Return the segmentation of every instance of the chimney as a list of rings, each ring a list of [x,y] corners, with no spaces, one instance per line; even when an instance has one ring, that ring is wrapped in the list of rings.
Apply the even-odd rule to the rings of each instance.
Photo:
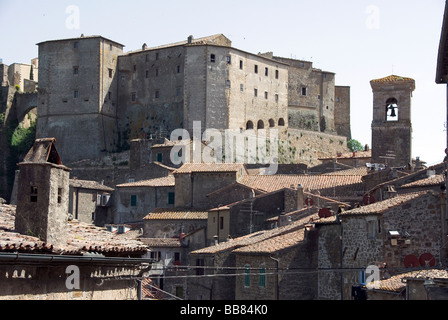
[[[193,36],[191,34],[188,38],[188,44],[192,44],[193,40]]]
[[[142,46],[142,51],[147,50],[148,47],[146,43],[145,42]]]
[[[62,163],[54,145],[56,141],[53,137],[44,139],[37,139],[31,149],[22,162],[18,164],[20,169],[18,181],[18,188],[22,191],[18,193],[15,223],[15,228],[16,232],[26,235],[37,237],[44,242],[56,246],[65,246],[67,241],[68,220],[69,178],[69,168],[65,167]]]

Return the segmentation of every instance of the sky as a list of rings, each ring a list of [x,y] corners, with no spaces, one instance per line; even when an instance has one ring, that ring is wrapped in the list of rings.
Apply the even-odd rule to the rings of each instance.
[[[151,0],[20,0],[0,0],[0,28],[2,35],[0,46],[0,57],[7,66],[13,63],[28,63],[38,55],[37,43],[48,40],[69,38],[84,35],[100,35],[125,45],[125,52],[140,49],[144,42],[150,47],[186,40],[190,34],[196,38],[222,33],[231,40],[233,47],[253,53],[272,51],[276,56],[313,61],[313,67],[336,73],[336,85],[351,86],[351,126],[352,138],[371,147],[371,127],[373,111],[373,96],[369,81],[394,74],[415,79],[416,85],[412,100],[412,125],[413,129],[412,154],[431,165],[443,162],[446,146],[447,90],[445,85],[435,83],[436,65],[445,4],[445,0],[338,0],[228,0],[224,1],[186,0],[155,1]]]

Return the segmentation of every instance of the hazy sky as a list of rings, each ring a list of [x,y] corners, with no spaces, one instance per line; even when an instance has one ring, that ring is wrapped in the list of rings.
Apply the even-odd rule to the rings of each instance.
[[[145,42],[150,47],[185,40],[190,34],[196,38],[221,33],[231,39],[233,47],[253,53],[272,51],[274,55],[311,61],[314,67],[336,73],[336,84],[351,86],[351,125],[353,138],[371,146],[372,96],[370,80],[394,74],[415,79],[416,85],[412,102],[413,146],[413,157],[418,156],[429,164],[440,163],[443,159],[446,146],[446,86],[434,83],[445,0],[417,0],[343,0],[339,1],[321,0],[279,0],[275,1],[259,0],[228,0],[224,1],[184,0],[153,1],[149,0],[70,0],[0,0],[0,28],[2,35],[0,45],[0,58],[7,65],[18,62],[29,63],[31,59],[38,56],[37,43],[48,40],[91,35],[100,35],[125,45],[125,51],[138,50]]]

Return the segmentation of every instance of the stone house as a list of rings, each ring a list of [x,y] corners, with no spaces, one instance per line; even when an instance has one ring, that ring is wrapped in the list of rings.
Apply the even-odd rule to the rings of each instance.
[[[175,179],[175,207],[190,207],[198,209],[210,209],[213,207],[210,203],[210,199],[206,196],[214,191],[240,180],[244,176],[248,174],[244,164],[232,163],[187,163],[173,172]]]
[[[109,232],[105,229],[78,221],[69,219],[68,207],[69,197],[69,168],[63,165],[55,146],[55,139],[38,139],[20,164],[18,202],[17,207],[3,205],[0,209],[0,277],[1,281],[0,296],[6,300],[29,299],[88,299],[92,300],[109,299],[137,299],[141,296],[140,291],[141,286],[139,280],[150,267],[151,260],[141,258],[147,251],[146,246],[139,241]]]
[[[427,263],[431,266],[444,262],[446,258],[446,250],[440,250],[446,230],[446,215],[444,207],[445,193],[429,191],[422,191],[413,193],[399,194],[389,199],[349,210],[315,223],[318,232],[319,250],[319,299],[325,299],[329,298],[347,300],[352,299],[353,288],[361,286],[365,280],[367,267],[374,266],[380,269],[381,277],[397,274],[402,269],[413,267],[425,268]],[[332,268],[341,269],[337,272],[325,271]]]
[[[99,226],[103,226],[108,223],[111,223],[113,219],[111,210],[112,206],[112,197],[114,189],[94,181],[73,179],[69,179],[69,214],[71,214],[73,218],[86,223],[92,223]]]
[[[266,287],[264,299],[275,299],[277,293],[289,295],[282,289],[276,291],[275,279],[273,269],[279,268],[294,266],[287,264],[297,262],[292,252],[297,244],[297,233],[302,229],[313,219],[318,219],[318,214],[312,214],[285,226],[269,230],[263,230],[232,239],[210,246],[190,252],[189,257],[192,270],[189,274],[199,276],[188,280],[187,295],[188,299],[195,300],[234,300],[238,297],[243,298],[249,298],[242,290],[243,283],[239,279],[246,275],[245,263],[237,265],[237,261],[254,258],[251,264],[255,269],[252,281],[254,285],[254,293],[247,292],[255,299],[255,292],[259,287],[260,266],[265,266],[266,278]],[[275,261],[270,258],[270,254],[265,254],[261,257],[256,254],[243,256],[238,255],[235,250],[270,240],[278,245],[272,251],[280,253],[277,260],[281,262],[277,268]],[[279,285],[284,284],[288,281],[289,275],[284,278],[278,278]],[[282,236],[289,238],[289,242],[284,240]],[[292,251],[287,250],[290,244]],[[285,236],[294,233],[292,237]],[[283,253],[285,253],[285,259],[283,259]],[[301,261],[302,265],[307,262]],[[199,277],[204,275],[209,277]],[[261,294],[256,297],[261,298]]]
[[[139,222],[146,216],[155,209],[160,207],[165,208],[174,208],[175,200],[175,180],[173,176],[169,175],[170,176],[121,184],[116,186],[115,201],[115,207],[116,211],[114,219],[115,223],[134,222]]]
[[[181,234],[186,234],[202,228],[205,228],[207,224],[208,215],[207,211],[188,208],[185,209],[181,208],[156,208],[143,218],[143,238],[179,238]]]

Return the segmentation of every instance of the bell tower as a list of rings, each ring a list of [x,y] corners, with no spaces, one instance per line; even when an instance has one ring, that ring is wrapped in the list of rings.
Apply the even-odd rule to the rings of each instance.
[[[415,82],[413,79],[393,75],[383,78],[370,81],[373,93],[373,111],[372,134],[372,163],[386,164],[391,167],[402,167],[406,166],[412,162],[412,135],[411,112],[411,104],[412,94],[415,89]]]

